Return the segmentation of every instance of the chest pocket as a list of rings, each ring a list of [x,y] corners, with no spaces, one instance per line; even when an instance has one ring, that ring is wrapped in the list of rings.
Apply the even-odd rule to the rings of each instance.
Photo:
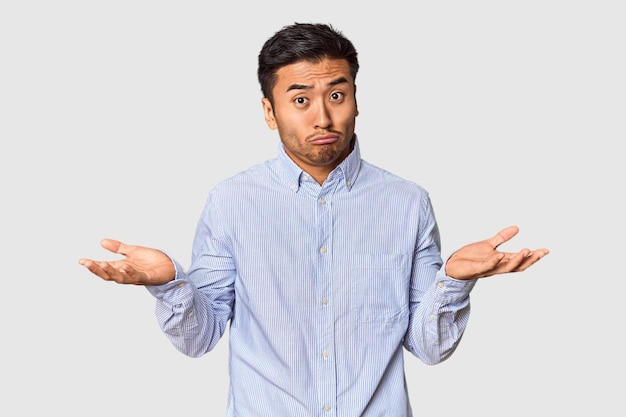
[[[361,320],[367,322],[388,321],[399,321],[405,318],[409,312],[409,290],[411,267],[411,256],[406,254],[356,254],[352,259],[350,271],[352,284],[352,312]]]

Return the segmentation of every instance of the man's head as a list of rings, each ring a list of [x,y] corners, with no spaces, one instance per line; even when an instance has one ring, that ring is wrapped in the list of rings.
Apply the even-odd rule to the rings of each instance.
[[[355,81],[359,66],[356,49],[351,42],[341,32],[326,24],[297,23],[284,27],[267,40],[261,50],[258,57],[258,69],[257,74],[263,96],[273,102],[273,88],[276,82],[277,72],[280,68],[303,60],[313,62],[319,62],[322,58],[341,59],[345,60],[348,64],[353,81]]]
[[[297,24],[283,28],[267,41],[259,56],[259,78],[263,91],[262,105],[267,126],[278,131],[285,151],[289,157],[319,183],[323,183],[331,171],[341,163],[351,152],[354,138],[355,120],[358,114],[355,79],[358,68],[357,53],[350,41],[329,26],[318,24]]]

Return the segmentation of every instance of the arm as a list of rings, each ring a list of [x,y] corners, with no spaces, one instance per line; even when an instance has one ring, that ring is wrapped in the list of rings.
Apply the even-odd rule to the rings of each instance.
[[[466,327],[470,312],[469,294],[475,284],[475,280],[460,281],[446,276],[440,253],[440,238],[438,229],[429,199],[425,196],[421,208],[419,230],[415,251],[409,291],[409,322],[404,341],[405,348],[425,363],[431,365],[442,362],[454,352]]]
[[[186,274],[176,262],[176,280],[163,286],[148,287],[149,291],[157,298],[156,315],[161,328],[173,345],[181,352],[191,357],[198,357],[212,350],[224,334],[228,321],[232,316],[235,298],[234,290],[236,271],[234,260],[230,249],[227,244],[228,240],[223,234],[219,217],[219,208],[215,206],[209,198],[197,225],[193,246],[191,266]]]
[[[503,229],[491,238],[464,246],[453,254],[441,268],[439,237],[436,224],[428,201],[422,214],[421,234],[418,239],[413,276],[411,280],[410,297],[410,314],[409,325],[405,339],[405,347],[427,364],[436,364],[448,358],[458,346],[469,319],[470,309],[470,293],[478,278],[513,272],[521,272],[535,263],[548,253],[547,249],[530,250],[523,249],[515,253],[498,252],[497,248],[518,233],[518,228],[514,226]]]
[[[162,251],[145,247],[125,244],[116,240],[106,239],[101,242],[102,246],[112,252],[125,256],[119,261],[96,261],[89,259],[81,259],[79,263],[104,280],[125,284],[144,285],[156,298],[156,316],[161,328],[171,342],[178,350],[191,357],[200,356],[213,348],[224,333],[234,300],[234,282],[235,270],[229,251],[215,239],[206,222],[210,217],[206,208],[197,228],[192,265],[189,273],[185,273],[180,265]]]

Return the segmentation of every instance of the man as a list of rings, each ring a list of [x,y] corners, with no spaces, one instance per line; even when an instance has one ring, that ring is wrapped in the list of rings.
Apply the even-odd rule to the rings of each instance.
[[[477,278],[525,270],[549,252],[543,249],[504,253],[496,249],[519,231],[515,225],[504,229],[491,238],[464,246],[442,263],[439,233],[427,191],[417,185],[361,160],[354,122],[358,114],[355,81],[359,66],[356,51],[351,42],[328,24],[294,24],[281,29],[265,43],[259,55],[258,77],[263,95],[262,104],[267,126],[278,131],[281,141],[277,158],[251,168],[219,184],[209,194],[197,228],[189,271],[159,250],[104,239],[101,246],[126,258],[106,263],[85,259],[79,262],[104,280],[145,286],[156,297],[158,322],[170,341],[184,354],[197,358],[214,348],[230,321],[230,385],[227,416],[267,416],[369,416],[406,417],[412,415],[405,383],[403,347],[429,365],[446,360],[455,350],[466,327],[470,311],[469,295]]]

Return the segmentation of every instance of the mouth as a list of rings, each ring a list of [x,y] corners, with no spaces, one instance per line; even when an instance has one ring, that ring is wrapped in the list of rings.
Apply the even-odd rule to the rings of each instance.
[[[334,143],[338,141],[339,139],[337,135],[325,135],[323,136],[317,136],[310,140],[309,139],[309,143],[316,145],[322,145]]]

